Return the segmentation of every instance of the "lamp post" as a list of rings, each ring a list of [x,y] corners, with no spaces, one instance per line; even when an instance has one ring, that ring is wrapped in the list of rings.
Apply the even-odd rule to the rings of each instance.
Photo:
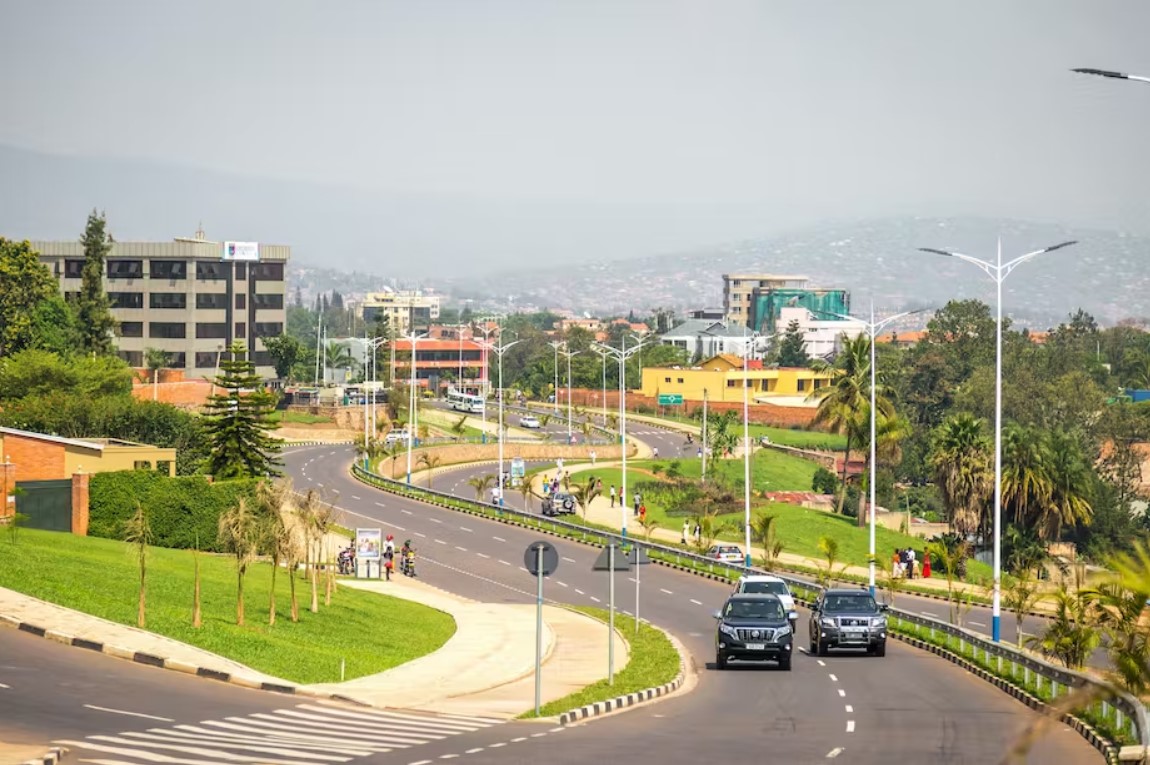
[[[553,369],[554,373],[553,390],[553,412],[556,416],[559,410],[558,406],[558,357],[560,352],[560,348],[565,348],[567,344],[563,341],[550,341],[548,344],[554,349],[554,362]]]
[[[487,351],[492,345],[490,337],[494,332],[497,336],[500,328],[499,326],[493,327],[488,326],[488,319],[484,319],[482,326],[478,329],[484,334],[484,339],[481,345],[483,358],[482,363],[483,377],[480,394],[483,399],[484,405],[481,411],[482,420],[484,426],[483,431],[485,434],[486,418],[486,411],[487,385],[489,381],[489,373],[487,359]]]
[[[487,347],[497,355],[498,391],[497,389],[498,407],[498,466],[499,470],[497,482],[501,505],[503,496],[504,456],[504,403],[502,373],[504,353],[521,341],[515,340],[501,345],[491,344]]]
[[[996,356],[995,379],[995,464],[992,622],[992,638],[996,643],[1000,641],[1001,612],[1001,497],[1002,447],[1001,443],[1002,417],[1002,285],[1007,276],[1019,265],[1042,254],[1073,245],[1077,241],[1067,241],[1025,254],[1003,263],[1001,241],[998,241],[996,262],[992,262],[951,251],[929,248],[919,248],[920,251],[951,257],[970,263],[986,273],[996,284]]]
[[[365,450],[378,431],[376,403],[376,396],[374,388],[371,393],[371,404],[369,413],[367,400],[368,392],[368,375],[365,369],[364,380],[365,426]],[[372,382],[378,383],[376,354],[378,347],[387,341],[387,337],[373,338],[368,338],[365,333],[365,367],[367,363],[367,350],[370,350],[371,365],[370,369]],[[370,438],[367,432],[370,422]]]
[[[606,366],[608,354],[600,348],[592,346],[591,350],[600,356],[602,361],[602,397],[599,403],[603,409],[603,424],[605,428],[607,423],[606,390]]]
[[[868,520],[869,524],[869,589],[873,598],[876,592],[876,514],[875,510],[877,465],[876,454],[876,370],[877,362],[875,345],[878,332],[898,319],[927,309],[902,312],[876,322],[874,318],[874,310],[872,301],[869,323],[847,314],[830,314],[845,320],[855,321],[865,325],[870,341],[870,401],[869,426],[870,434]]]
[[[622,520],[622,536],[627,537],[627,459],[625,401],[626,390],[625,379],[625,368],[626,362],[630,356],[636,353],[644,346],[641,342],[631,348],[624,350],[596,343],[591,344],[593,348],[597,348],[617,359],[619,366],[620,417],[619,424],[619,431],[622,454],[621,504]]]
[[[457,324],[458,342],[458,369],[457,384],[459,392],[463,392],[463,329],[465,325],[462,323]]]
[[[410,360],[411,372],[410,376],[409,429],[407,437],[407,458],[406,479],[407,485],[411,486],[412,462],[412,450],[417,430],[417,401],[415,393],[416,389],[416,345],[419,338],[426,337],[425,333],[418,334],[413,330],[407,337],[411,345],[411,353]]]
[[[567,443],[571,444],[573,439],[572,420],[572,398],[571,375],[571,358],[579,353],[579,351],[562,350],[557,352],[562,354],[566,358],[567,364],[566,376],[567,398],[567,416],[568,434]]]
[[[1150,83],[1150,77],[1139,76],[1120,72],[1090,68],[1075,68],[1070,71],[1078,73],[1097,76],[1135,81],[1146,83]]]

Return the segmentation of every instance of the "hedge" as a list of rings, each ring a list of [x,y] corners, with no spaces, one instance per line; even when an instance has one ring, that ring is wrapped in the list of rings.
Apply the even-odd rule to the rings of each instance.
[[[253,479],[211,482],[202,476],[184,476],[170,477],[154,471],[133,470],[93,474],[90,480],[89,497],[89,535],[122,540],[125,521],[135,512],[137,502],[149,511],[154,545],[163,547],[185,549],[198,545],[204,551],[221,551],[217,539],[218,519],[221,513],[234,506],[241,496],[253,502],[257,481]]]

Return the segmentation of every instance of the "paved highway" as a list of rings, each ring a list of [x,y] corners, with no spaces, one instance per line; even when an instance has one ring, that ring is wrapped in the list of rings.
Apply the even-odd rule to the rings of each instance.
[[[842,654],[821,659],[800,655],[791,674],[753,667],[718,673],[707,665],[713,658],[713,622],[709,616],[730,590],[727,586],[652,564],[642,569],[639,605],[643,617],[679,636],[702,674],[696,692],[601,722],[549,735],[542,744],[529,738],[510,745],[518,762],[536,754],[565,762],[615,754],[684,762],[716,755],[754,757],[778,754],[780,761],[811,762],[850,753],[850,762],[888,763],[892,756],[931,761],[978,763],[998,760],[1022,726],[1036,718],[1029,710],[991,686],[929,655],[893,642],[886,659]],[[429,583],[469,596],[497,602],[531,602],[532,580],[521,567],[523,549],[537,536],[526,530],[429,506],[374,490],[352,479],[346,471],[354,455],[350,448],[314,447],[289,452],[284,459],[298,486],[322,488],[346,515],[346,524],[380,525],[401,539],[410,538],[420,551],[421,575]],[[547,582],[547,597],[564,603],[607,605],[607,574],[590,570],[599,550],[552,538],[561,555],[560,568]],[[1057,725],[1046,734],[1030,760],[1034,762],[1097,763],[1102,758],[1069,729]],[[616,604],[625,618],[636,610],[634,571],[617,574]],[[473,739],[465,736],[427,749],[428,754],[463,754]],[[499,747],[473,752],[466,756],[481,761],[508,761]],[[550,746],[551,737],[579,741],[576,748]]]

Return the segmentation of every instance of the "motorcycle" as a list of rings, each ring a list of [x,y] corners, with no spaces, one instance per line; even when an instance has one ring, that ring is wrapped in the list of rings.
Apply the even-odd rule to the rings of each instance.
[[[416,577],[415,564],[415,560],[414,555],[404,555],[401,561],[401,571],[405,576]]]

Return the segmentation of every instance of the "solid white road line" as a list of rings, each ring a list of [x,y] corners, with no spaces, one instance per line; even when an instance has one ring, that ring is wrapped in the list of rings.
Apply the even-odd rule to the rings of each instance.
[[[146,714],[87,704],[83,704],[84,707],[97,711],[101,711],[129,716],[168,722],[174,722],[174,719]]]
[[[394,528],[401,531],[405,531],[404,527],[399,526],[385,521],[380,521],[380,523],[391,528]]]
[[[930,617],[937,618],[937,615],[931,612],[922,611],[920,614],[923,615]]]
[[[987,624],[981,622],[971,621],[970,623],[971,625],[985,628]]]
[[[855,730],[855,720],[848,720],[846,724],[846,733],[853,733]]]

